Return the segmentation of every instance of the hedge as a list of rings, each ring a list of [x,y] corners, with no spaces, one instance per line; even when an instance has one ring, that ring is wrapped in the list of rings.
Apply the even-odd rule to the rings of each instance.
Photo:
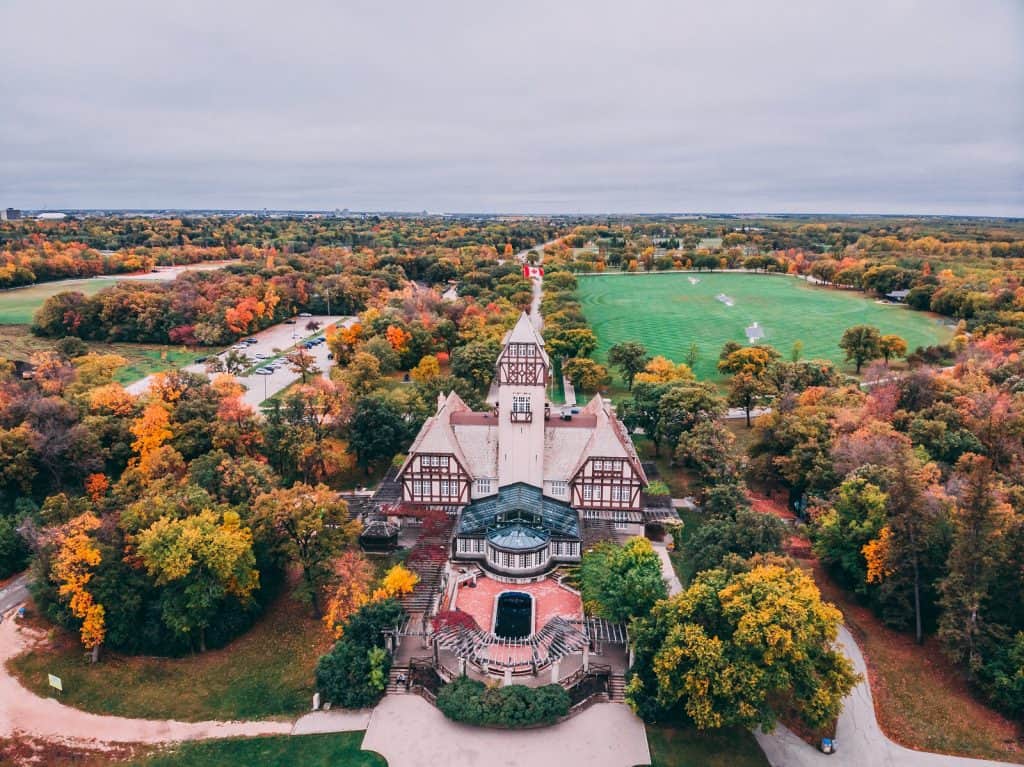
[[[437,697],[437,707],[450,719],[468,724],[517,728],[543,724],[552,724],[569,713],[570,697],[567,691],[556,683],[538,687],[528,687],[524,685],[513,685],[502,687],[488,687],[478,681],[466,677],[462,677],[442,687]]]

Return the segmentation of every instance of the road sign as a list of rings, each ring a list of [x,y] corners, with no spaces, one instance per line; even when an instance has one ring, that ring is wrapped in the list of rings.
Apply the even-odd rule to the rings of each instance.
[[[61,678],[51,674],[48,674],[49,685],[59,691],[63,690],[62,686],[62,682]]]

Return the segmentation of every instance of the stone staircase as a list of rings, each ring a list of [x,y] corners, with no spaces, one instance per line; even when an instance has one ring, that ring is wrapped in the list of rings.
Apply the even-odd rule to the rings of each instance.
[[[407,688],[407,683],[411,675],[411,669],[407,666],[396,666],[391,668],[386,688],[386,694],[406,694],[409,692]],[[400,675],[405,675],[406,683],[400,682],[399,679]]]
[[[448,543],[451,537],[452,521],[448,520],[445,524],[429,533],[424,532],[417,541],[406,560],[406,566],[420,578],[412,593],[402,596],[401,603],[409,614],[428,613],[434,598],[440,587],[448,556]]]
[[[620,673],[612,673],[609,678],[608,687],[608,697],[611,702],[617,702],[621,703],[625,701],[625,686],[626,684],[624,675]]]

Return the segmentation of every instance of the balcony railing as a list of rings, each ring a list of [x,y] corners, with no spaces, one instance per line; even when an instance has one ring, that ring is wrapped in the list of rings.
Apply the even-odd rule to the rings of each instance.
[[[532,422],[532,411],[519,411],[513,410],[510,414],[511,422],[516,423],[528,423]]]

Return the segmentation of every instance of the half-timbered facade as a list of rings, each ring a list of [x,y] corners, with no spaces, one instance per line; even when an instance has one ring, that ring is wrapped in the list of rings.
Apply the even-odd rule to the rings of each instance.
[[[604,519],[626,532],[642,532],[641,492],[648,482],[627,431],[598,394],[584,408],[554,409],[545,397],[551,371],[543,340],[524,313],[505,339],[497,362],[493,409],[483,412],[472,411],[455,392],[439,398],[437,411],[423,426],[399,472],[403,503],[417,507],[443,509],[457,516],[452,555],[456,559],[475,560],[488,569],[509,576],[529,576],[544,572],[559,562],[579,562],[582,545],[581,527],[584,519]]]

